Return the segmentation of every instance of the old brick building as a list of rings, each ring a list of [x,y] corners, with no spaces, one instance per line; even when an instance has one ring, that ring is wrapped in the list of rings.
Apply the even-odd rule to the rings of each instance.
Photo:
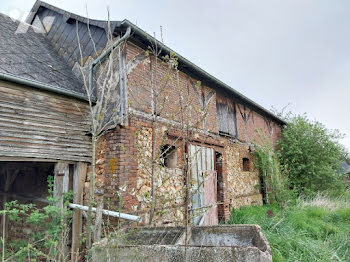
[[[124,212],[141,215],[145,224],[150,218],[150,209],[153,205],[150,198],[153,192],[158,201],[154,206],[156,211],[154,221],[156,225],[182,223],[184,216],[185,186],[186,180],[183,170],[184,164],[188,159],[191,178],[186,183],[198,183],[196,190],[191,188],[191,212],[203,208],[204,212],[193,216],[193,223],[214,224],[228,219],[232,208],[238,208],[245,205],[262,205],[262,197],[259,186],[259,173],[254,169],[253,160],[254,144],[262,142],[261,133],[272,143],[276,142],[284,122],[270,112],[203,70],[155,39],[127,20],[111,22],[109,26],[106,21],[89,20],[52,6],[38,0],[26,22],[33,26],[20,37],[14,37],[15,43],[23,41],[40,43],[35,50],[21,49],[22,60],[15,66],[0,64],[1,87],[7,95],[6,99],[1,94],[0,108],[9,109],[8,118],[1,120],[0,133],[9,136],[0,145],[0,158],[3,163],[30,161],[40,167],[42,162],[52,163],[52,170],[60,164],[65,163],[68,175],[75,177],[85,170],[90,161],[91,151],[88,134],[88,105],[81,74],[77,68],[87,65],[107,47],[109,29],[116,40],[131,30],[130,36],[123,43],[119,69],[133,65],[124,79],[120,105],[117,109],[122,111],[123,119],[117,126],[110,130],[99,140],[96,157],[96,177],[95,184],[98,197],[103,196],[106,201],[105,208],[114,210],[121,207]],[[169,64],[149,53],[149,47],[156,45],[160,52],[159,57],[175,53],[178,71],[169,68]],[[1,28],[0,34],[14,34],[19,23],[2,16],[8,26]],[[153,86],[158,85],[163,92],[158,91],[161,110],[155,109]],[[20,104],[23,111],[47,112],[56,105],[56,109],[48,114],[29,115],[15,110]],[[15,123],[22,136],[10,136],[7,123]],[[86,201],[91,175],[87,174],[84,185],[84,197]],[[2,53],[16,47],[0,41]],[[152,166],[152,157],[160,152],[162,157]],[[153,180],[148,171],[151,167],[155,168]],[[77,203],[82,195],[75,191]],[[77,181],[71,188],[78,190],[79,186]],[[2,188],[1,191],[11,191],[15,188]],[[185,101],[186,107],[181,109],[181,101]],[[144,53],[143,59],[134,59]],[[29,171],[30,175],[35,176],[35,171]],[[152,190],[152,183],[157,186]],[[34,55],[36,59],[29,61]],[[34,31],[38,28],[40,33]],[[81,45],[79,49],[78,38]]]

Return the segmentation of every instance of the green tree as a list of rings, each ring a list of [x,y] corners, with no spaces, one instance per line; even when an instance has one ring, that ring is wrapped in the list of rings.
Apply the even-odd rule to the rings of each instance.
[[[341,161],[345,159],[346,152],[344,148],[338,141],[343,136],[336,130],[329,130],[322,124],[318,122],[309,120],[306,115],[300,116],[292,116],[288,117],[288,124],[284,129],[278,143],[281,167],[282,167],[282,172],[288,175],[290,182],[290,187],[299,195],[303,194],[308,196],[320,191],[341,192],[344,184],[342,178],[339,172]]]

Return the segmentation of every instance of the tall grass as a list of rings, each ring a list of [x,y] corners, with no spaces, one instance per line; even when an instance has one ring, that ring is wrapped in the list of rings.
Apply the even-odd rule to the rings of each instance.
[[[272,249],[273,261],[277,262],[284,261],[350,261],[350,197],[345,197],[331,198],[326,195],[318,195],[311,199],[298,199],[295,204],[282,209],[275,205],[270,205],[258,207],[244,207],[239,210],[233,210],[229,223],[232,224],[259,224],[269,241]]]

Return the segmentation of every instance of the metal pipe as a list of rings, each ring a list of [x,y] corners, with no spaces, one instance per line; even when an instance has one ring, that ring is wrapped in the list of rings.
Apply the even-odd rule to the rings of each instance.
[[[102,61],[113,49],[130,36],[131,31],[131,27],[128,27],[124,36],[117,40],[113,45],[108,48],[99,56],[90,64],[89,69],[89,92],[92,92],[93,82],[93,72],[94,66]]]
[[[142,222],[142,218],[138,216],[123,213],[107,210],[102,210],[102,214],[120,218],[121,218],[138,222]],[[0,191],[0,195],[9,196],[13,198],[17,198],[26,200],[35,201],[41,202],[47,204],[52,204],[52,202],[51,202],[46,199],[24,195],[12,193],[8,193]],[[90,207],[77,204],[69,203],[69,207],[73,209],[79,209],[84,211],[88,211]],[[92,208],[92,212],[96,212],[96,208]]]
[[[105,215],[121,218],[138,222],[142,222],[142,218],[138,216],[122,213],[103,209],[102,212]],[[90,207],[77,204],[74,204],[70,203],[69,206],[70,208],[75,209],[79,209],[84,211],[88,211]],[[92,212],[96,212],[96,208],[92,208]]]
[[[32,87],[40,89],[46,91],[52,92],[63,95],[76,98],[80,100],[87,101],[88,101],[88,99],[86,95],[76,92],[75,91],[62,88],[58,88],[58,87],[47,84],[42,83],[35,80],[31,80],[19,77],[11,74],[5,73],[0,72],[0,80],[11,82],[18,84]]]

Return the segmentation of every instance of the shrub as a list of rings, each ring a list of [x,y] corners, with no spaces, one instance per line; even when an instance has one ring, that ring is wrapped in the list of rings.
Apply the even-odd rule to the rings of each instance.
[[[284,129],[281,137],[278,143],[279,151],[279,157],[283,173],[287,174],[289,178],[291,188],[299,195],[312,195],[320,191],[338,192],[342,193],[345,189],[345,185],[343,182],[343,178],[339,173],[341,161],[345,158],[345,148],[338,142],[342,136],[338,131],[328,130],[325,126],[318,122],[311,121],[305,116],[297,116],[289,117],[288,124]]]
[[[62,208],[55,205],[58,200],[49,195],[47,198],[48,205],[42,208],[37,207],[35,204],[20,204],[17,200],[5,203],[5,209],[0,210],[0,216],[13,223],[19,223],[27,226],[33,230],[27,240],[20,239],[16,239],[8,243],[1,238],[0,245],[1,255],[4,261],[65,261],[69,254],[66,254],[65,246],[68,242],[68,234],[70,229],[70,225],[72,213],[67,207],[72,198],[72,192],[64,193],[64,207]],[[53,176],[48,177],[49,192],[52,196],[53,192]]]

